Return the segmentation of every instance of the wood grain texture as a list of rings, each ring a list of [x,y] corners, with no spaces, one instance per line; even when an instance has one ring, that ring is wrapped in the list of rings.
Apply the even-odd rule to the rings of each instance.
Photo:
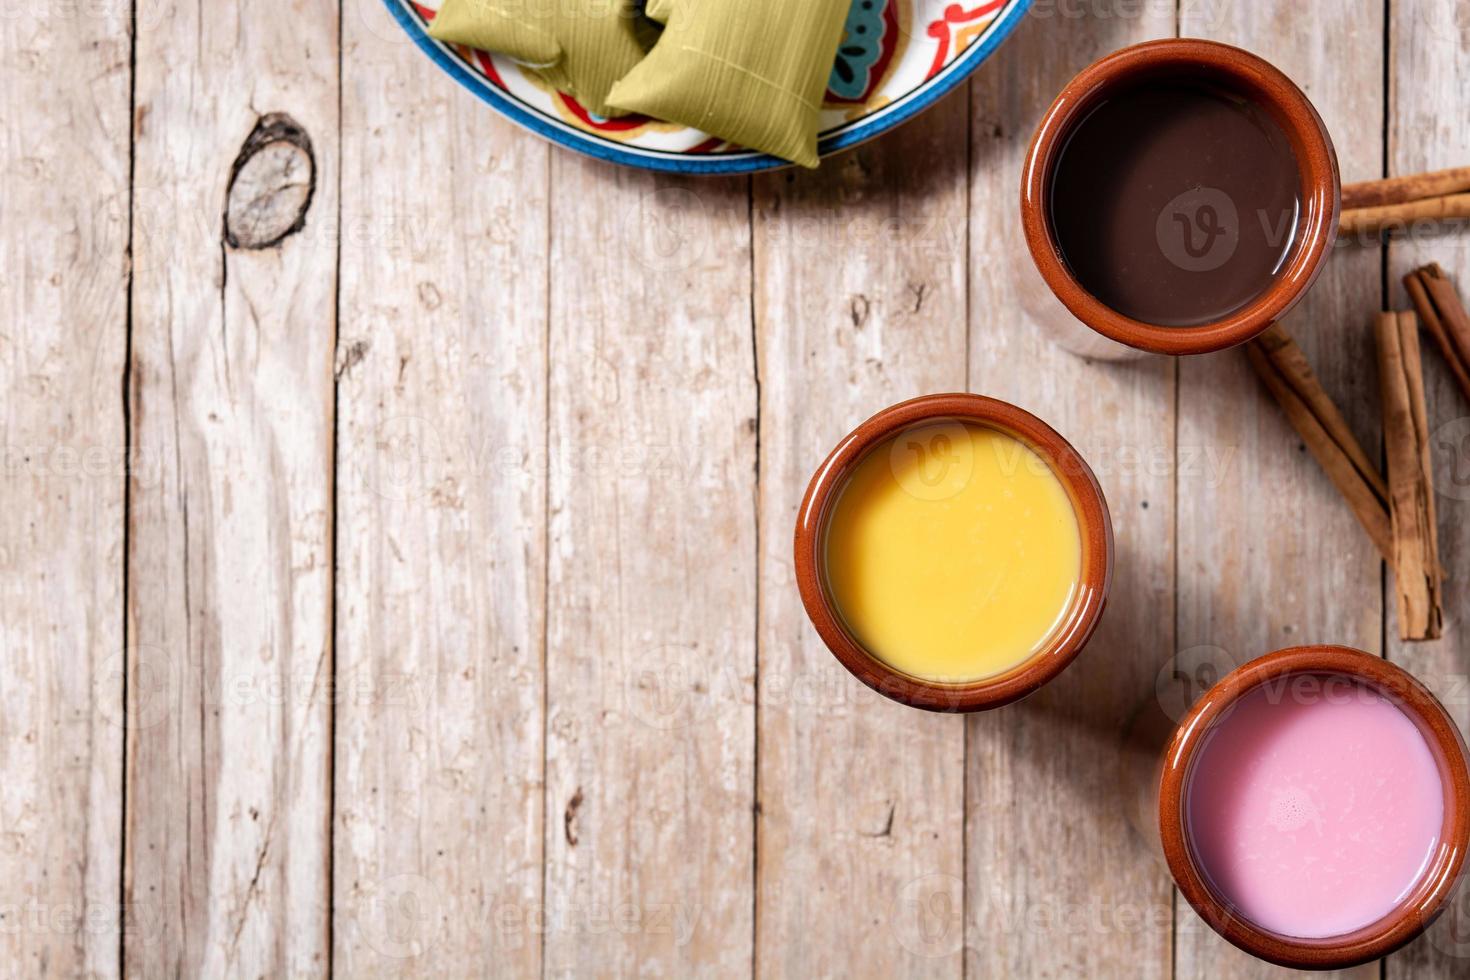
[[[157,11],[138,35],[135,122],[132,432],[134,444],[160,461],[157,481],[133,487],[129,527],[130,627],[125,898],[139,913],[157,916],[157,937],[126,944],[126,971],[133,975],[306,975],[327,967],[332,564],[332,375],[335,272],[338,9],[327,0],[311,0],[284,18],[273,4],[249,3],[233,8],[176,4]],[[316,191],[303,230],[268,249],[245,252],[224,244],[222,221],[232,164],[263,113],[288,112],[315,143]],[[305,177],[300,168],[277,176],[282,189]]]
[[[1175,34],[1175,4],[1040,4],[970,85],[897,132],[807,172],[689,183],[616,169],[555,150],[498,117],[422,57],[378,0],[197,5],[76,3],[0,20],[0,269],[0,772],[0,976],[1026,976],[1251,977],[1280,975],[1229,947],[1175,899],[1136,804],[1155,758],[1123,743],[1135,713],[1187,679],[1293,642],[1339,642],[1383,652],[1421,677],[1470,729],[1470,656],[1455,639],[1469,621],[1470,408],[1432,344],[1423,353],[1447,616],[1444,640],[1401,644],[1375,550],[1237,351],[1181,361],[1087,362],[1051,345],[1021,311],[1015,219],[1019,163],[1038,115],[1073,72],[1128,42]],[[965,388],[1013,401],[1050,421],[1093,463],[1113,510],[1119,553],[1111,604],[1093,644],[1063,676],[1030,701],[966,721],[889,704],[845,673],[809,629],[792,577],[791,524],[813,467],[859,421],[903,397]],[[1386,112],[1390,176],[1470,161],[1470,20],[1458,2],[1362,0],[1307,18],[1296,0],[1178,4],[1182,32],[1249,47],[1302,83],[1336,138],[1345,181],[1382,177]],[[1411,268],[1438,261],[1470,300],[1470,241],[1461,222],[1374,247],[1343,243],[1305,304],[1286,322],[1373,462],[1382,462],[1371,318]],[[1460,978],[1470,962],[1470,891],[1423,941],[1355,977]],[[278,111],[310,141],[274,140],[236,169],[241,146]]]
[[[1440,561],[1448,571],[1442,593],[1445,623],[1444,639],[1408,644],[1398,640],[1394,613],[1387,620],[1388,657],[1426,682],[1465,731],[1470,731],[1470,651],[1463,639],[1470,624],[1470,583],[1465,572],[1470,553],[1470,407],[1436,346],[1426,338],[1422,346],[1431,451],[1437,497]],[[1389,175],[1396,175],[1465,164],[1470,158],[1470,110],[1464,96],[1470,81],[1470,12],[1464,3],[1440,3],[1433,0],[1395,0],[1391,7],[1389,81]],[[1452,906],[1421,941],[1385,961],[1385,975],[1390,978],[1458,978],[1470,971],[1470,892],[1462,887]],[[1470,302],[1470,238],[1463,222],[1396,240],[1387,253],[1390,306],[1407,309],[1410,304],[1400,280],[1407,272],[1437,261],[1455,284],[1462,302]],[[1386,602],[1392,603],[1392,585],[1389,581]]]
[[[414,50],[378,0],[350,0],[344,22],[343,219],[339,358],[337,669],[333,936],[335,973],[344,977],[537,976],[541,973],[543,698],[547,276],[547,145],[494,115]]]
[[[970,383],[975,391],[1015,402],[1047,420],[1089,460],[1104,490],[1114,522],[1118,550],[1111,596],[1097,635],[1069,670],[1027,702],[970,719],[966,814],[967,950],[970,976],[1169,976],[1173,889],[1148,826],[1141,832],[1131,825],[1133,795],[1153,773],[1153,757],[1125,750],[1125,735],[1135,714],[1154,697],[1155,678],[1174,648],[1173,619],[1174,362],[1160,357],[1113,364],[1087,361],[1049,342],[1046,332],[1018,311],[1016,263],[1030,261],[1017,224],[1022,162],[1041,115],[1070,77],[1096,59],[1131,42],[1173,33],[1173,8],[1141,4],[1138,18],[1031,17],[998,60],[986,64],[974,79],[971,233]],[[1199,451],[1189,464],[1211,471],[1217,462]]]
[[[129,144],[129,31],[126,5],[0,18],[0,172],[5,176],[0,206],[0,508],[0,773],[0,972],[20,976],[116,976],[122,919],[119,897],[123,730],[124,499],[128,471],[121,381],[125,370]],[[87,71],[58,71],[55,66],[82,63]]]
[[[552,158],[551,319],[547,768],[545,969],[548,975],[732,976],[748,971],[751,963],[754,675],[756,394],[750,333],[748,200],[745,180],[672,182],[559,153]]]
[[[844,435],[878,410],[916,395],[965,389],[965,101],[952,95],[905,129],[903,139],[882,141],[826,161],[819,173],[781,173],[755,179],[755,310],[761,383],[759,795],[757,973],[770,976],[960,976],[963,934],[963,718],[928,714],[888,702],[847,674],[809,626],[794,583],[792,536],[798,505],[815,469]]]
[[[1179,445],[1214,447],[1235,459],[1224,480],[1212,483],[1182,474],[1178,484],[1178,647],[1215,647],[1238,664],[1281,647],[1303,643],[1340,643],[1377,653],[1382,647],[1381,563],[1375,548],[1250,369],[1244,355],[1238,351],[1181,361],[1179,381]],[[1301,5],[1290,0],[1263,0],[1258,3],[1185,6],[1180,32],[1242,46],[1273,63],[1305,90],[1333,135],[1344,182],[1381,177],[1383,5],[1375,0],[1357,0],[1335,7],[1330,17],[1303,19]],[[1381,303],[1379,257],[1377,251],[1338,248],[1312,291],[1284,322],[1371,457],[1377,458],[1380,439],[1372,318]],[[1176,970],[1178,977],[1252,977],[1284,974],[1228,946],[1179,901]],[[1375,976],[1378,967],[1369,965],[1354,975]]]

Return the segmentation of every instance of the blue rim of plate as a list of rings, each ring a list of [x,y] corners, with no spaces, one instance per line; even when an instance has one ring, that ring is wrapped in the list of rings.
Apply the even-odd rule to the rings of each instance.
[[[424,31],[422,25],[408,13],[400,0],[383,0],[392,15],[423,53],[456,81],[512,121],[555,144],[592,157],[645,170],[688,175],[722,175],[755,173],[793,166],[790,162],[767,154],[746,151],[737,154],[701,156],[680,151],[640,148],[638,154],[620,150],[608,143],[553,124],[472,74]],[[936,75],[888,105],[890,110],[868,124],[859,124],[820,140],[818,151],[822,158],[874,138],[913,118],[961,83],[1008,37],[1032,5],[1033,0],[1013,0],[994,20],[983,37]]]

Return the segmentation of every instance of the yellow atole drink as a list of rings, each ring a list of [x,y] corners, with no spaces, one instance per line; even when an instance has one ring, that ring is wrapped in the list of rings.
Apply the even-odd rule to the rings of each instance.
[[[831,596],[853,637],[872,654],[899,671],[928,681],[967,682],[999,675],[1025,661],[1049,639],[1071,606],[1081,575],[1082,543],[1076,512],[1064,485],[1043,459],[1026,444],[1004,432],[974,423],[954,421],[923,425],[879,444],[858,464],[837,499],[826,531],[826,576]]]

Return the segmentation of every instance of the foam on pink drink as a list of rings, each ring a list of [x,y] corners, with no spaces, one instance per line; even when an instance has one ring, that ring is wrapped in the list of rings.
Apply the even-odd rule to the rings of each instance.
[[[1190,770],[1186,803],[1190,834],[1197,859],[1219,895],[1255,925],[1288,937],[1313,939],[1339,936],[1371,924],[1394,909],[1419,880],[1438,844],[1445,805],[1439,772],[1424,737],[1409,717],[1378,693],[1344,678],[1334,678],[1314,696],[1302,697],[1288,683],[1300,678],[1278,679],[1245,695],[1213,725]]]

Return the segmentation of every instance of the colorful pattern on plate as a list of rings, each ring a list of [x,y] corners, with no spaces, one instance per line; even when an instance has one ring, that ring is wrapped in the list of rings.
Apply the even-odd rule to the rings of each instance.
[[[908,32],[900,23],[900,14],[909,15],[913,0],[854,0],[845,26],[846,32],[829,80],[827,103],[865,103],[880,85],[900,46],[906,42]]]
[[[855,0],[829,84],[819,149],[824,156],[874,137],[918,113],[961,82],[990,54],[1016,25],[1033,0]],[[561,145],[614,162],[651,169],[685,173],[746,173],[786,166],[785,161],[734,146],[696,130],[636,116],[608,120],[591,113],[566,94],[553,91],[509,58],[432,40],[425,31],[438,9],[412,0],[384,0],[395,18],[421,49],[454,78],[508,117]]]

